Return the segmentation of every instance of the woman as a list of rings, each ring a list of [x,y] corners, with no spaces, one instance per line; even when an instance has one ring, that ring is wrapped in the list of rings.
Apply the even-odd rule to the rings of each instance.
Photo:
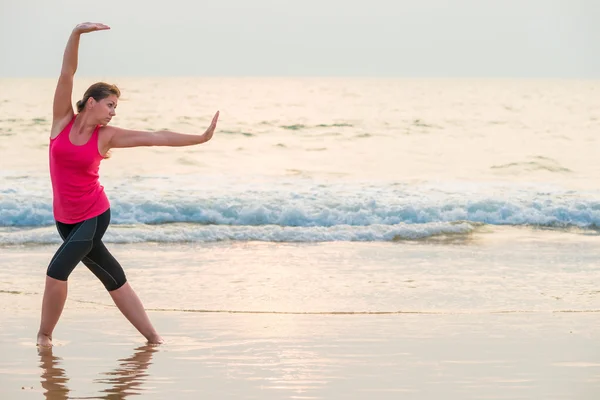
[[[71,101],[74,75],[77,68],[80,34],[111,28],[103,24],[95,23],[83,23],[75,27],[68,41],[64,54],[63,63],[54,98],[53,109],[53,119],[50,138],[50,172],[53,190],[53,211],[59,233],[64,241],[50,262],[47,272],[40,324],[37,340],[38,346],[52,346],[52,333],[62,312],[67,296],[67,279],[77,264],[82,261],[101,281],[109,292],[116,305],[125,316],[152,345],[164,342],[151,324],[140,300],[127,281],[123,269],[106,248],[101,240],[110,222],[110,205],[103,188],[98,181],[98,170],[101,161],[112,148],[148,146],[186,146],[204,143],[212,138],[220,113],[216,113],[209,128],[201,135],[188,135],[167,131],[149,132],[129,130],[108,126],[111,119],[115,116],[120,92],[116,86],[100,82],[91,86],[77,104],[77,114],[73,109]]]

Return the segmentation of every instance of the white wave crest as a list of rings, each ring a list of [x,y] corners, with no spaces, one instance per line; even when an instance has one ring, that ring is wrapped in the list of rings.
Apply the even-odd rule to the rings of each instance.
[[[442,235],[457,235],[470,233],[476,228],[468,223],[428,223],[430,224],[411,224],[358,226],[339,225],[332,227],[284,227],[271,225],[263,226],[237,226],[180,224],[124,226],[111,226],[105,235],[104,241],[108,243],[130,243],[153,242],[173,243],[188,242],[246,241],[288,242],[373,241],[416,240]],[[29,229],[0,229],[0,244],[5,245],[34,244],[57,244],[62,242],[56,230],[48,227]]]

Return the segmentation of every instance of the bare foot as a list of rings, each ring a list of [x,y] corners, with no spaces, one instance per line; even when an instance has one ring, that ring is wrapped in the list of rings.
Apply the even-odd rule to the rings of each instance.
[[[159,345],[164,343],[164,339],[158,335],[156,335],[146,339],[148,339],[148,344],[151,345]]]
[[[51,336],[46,335],[42,333],[38,333],[37,338],[37,346],[44,347],[52,347],[52,340]]]

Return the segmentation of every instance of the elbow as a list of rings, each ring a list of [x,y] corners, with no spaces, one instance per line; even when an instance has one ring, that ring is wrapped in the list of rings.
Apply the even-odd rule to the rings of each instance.
[[[170,145],[168,135],[167,137],[166,131],[158,131],[156,132],[151,132],[150,135],[149,146],[153,147],[156,146],[168,146]]]
[[[150,132],[145,139],[145,145],[152,147],[172,147],[178,145],[176,137],[173,137],[172,132],[166,131],[162,130],[164,131],[160,131]]]
[[[160,135],[156,132],[151,132],[146,134],[148,135],[144,137],[143,138],[143,145],[149,147],[151,147],[158,146],[161,139]]]
[[[67,66],[63,66],[60,75],[59,80],[64,81],[73,80],[73,78],[76,72],[76,68],[69,67]]]

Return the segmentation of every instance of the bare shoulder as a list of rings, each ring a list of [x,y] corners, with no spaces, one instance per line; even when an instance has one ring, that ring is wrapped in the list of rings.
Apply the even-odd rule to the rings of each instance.
[[[106,126],[101,126],[99,133],[101,140],[108,142],[112,139],[112,137],[122,128],[119,128],[114,126],[104,125]]]
[[[105,135],[109,135],[111,136],[125,132],[129,132],[130,130],[113,125],[106,125],[101,128],[101,130],[105,132]]]
[[[52,139],[56,138],[65,128],[71,121],[75,115],[72,111],[70,114],[66,114],[64,117],[57,119],[53,119],[51,128],[50,137]]]
[[[102,143],[106,143],[107,149],[113,148],[136,147],[153,145],[150,139],[153,137],[150,134],[154,132],[126,129],[114,126],[105,126],[103,136]]]
[[[101,154],[105,154],[109,151],[112,146],[111,145],[112,138],[115,134],[117,128],[110,126],[102,126],[99,130],[98,144],[99,150]]]

